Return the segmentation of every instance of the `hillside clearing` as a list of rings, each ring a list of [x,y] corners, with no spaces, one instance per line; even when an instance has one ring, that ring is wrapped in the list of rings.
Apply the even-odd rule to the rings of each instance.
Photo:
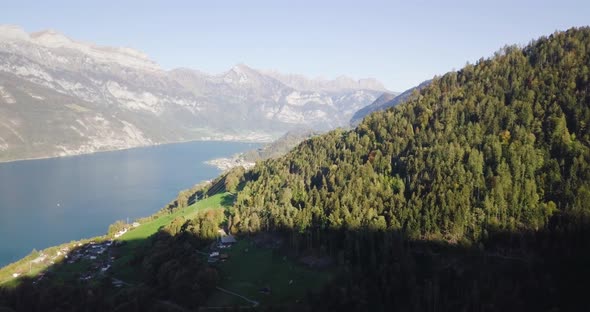
[[[168,224],[178,217],[183,217],[186,219],[190,219],[200,212],[210,210],[221,210],[230,205],[233,201],[233,195],[229,193],[221,193],[201,200],[185,208],[179,210],[167,215],[162,215],[155,219],[140,225],[121,236],[119,240],[126,243],[118,251],[122,256],[114,262],[112,271],[115,276],[126,281],[137,281],[139,277],[139,273],[137,268],[129,264],[133,257],[135,250],[143,246],[148,242],[148,238],[160,229]]]
[[[219,286],[226,289],[256,301],[262,305],[269,304],[274,305],[293,304],[304,299],[308,291],[316,291],[329,282],[334,273],[330,270],[314,270],[296,262],[273,249],[256,247],[253,241],[247,237],[239,240],[236,244],[227,250],[229,257],[227,261],[218,264],[220,277]],[[208,306],[227,306],[248,304],[244,300],[238,297],[229,295],[220,291],[216,291],[211,296],[208,302]],[[260,291],[265,288],[271,291],[267,294]]]

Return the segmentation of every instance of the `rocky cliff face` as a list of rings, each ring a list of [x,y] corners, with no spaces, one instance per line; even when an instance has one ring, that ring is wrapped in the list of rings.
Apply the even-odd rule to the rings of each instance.
[[[0,26],[0,161],[37,157],[47,157],[76,154],[187,140],[235,140],[268,141],[291,129],[305,127],[322,130],[346,125],[354,112],[374,101],[384,88],[374,80],[355,81],[348,78],[341,78],[333,81],[309,80],[301,76],[264,73],[240,64],[221,74],[211,75],[189,69],[164,70],[142,53],[133,49],[106,47],[75,41],[55,31],[45,31],[30,34],[15,26]]]

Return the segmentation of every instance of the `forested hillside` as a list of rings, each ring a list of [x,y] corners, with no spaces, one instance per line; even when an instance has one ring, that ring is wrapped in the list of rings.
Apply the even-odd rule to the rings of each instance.
[[[336,131],[307,141],[283,158],[260,163],[248,176],[248,182],[238,198],[235,226],[242,231],[295,229],[299,233],[317,228],[350,229],[400,230],[415,238],[434,237],[454,241],[465,238],[476,242],[488,228],[514,230],[542,228],[551,216],[559,212],[583,216],[590,213],[590,155],[589,151],[590,95],[590,29],[583,28],[555,34],[535,41],[524,48],[505,47],[490,58],[438,78],[405,104],[385,112],[369,115],[353,132]]]
[[[492,57],[439,77],[404,104],[369,116],[353,131],[335,131],[306,141],[285,157],[260,163],[244,176],[245,185],[232,212],[232,228],[239,232],[277,231],[286,234],[296,252],[329,255],[346,270],[319,296],[309,298],[314,310],[392,310],[435,311],[478,310],[485,311],[579,309],[584,302],[583,283],[590,275],[587,264],[590,260],[587,218],[590,213],[590,96],[590,28],[580,28],[557,33],[537,40],[522,48],[511,46],[503,48]]]

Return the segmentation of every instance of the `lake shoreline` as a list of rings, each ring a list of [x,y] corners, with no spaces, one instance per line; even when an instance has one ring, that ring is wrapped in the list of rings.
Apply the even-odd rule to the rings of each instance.
[[[255,166],[255,162],[246,161],[242,158],[243,153],[229,157],[225,157],[213,159],[205,161],[205,164],[215,167],[224,172],[239,166],[243,167],[247,170],[252,168]]]
[[[6,265],[29,253],[33,248],[41,249],[71,240],[103,234],[108,225],[117,220],[135,219],[149,215],[162,208],[183,189],[189,188],[197,183],[215,178],[223,171],[205,162],[209,160],[232,156],[259,147],[259,143],[216,141],[209,140],[153,145],[128,149],[122,152],[114,151],[64,157],[6,162],[0,165],[0,219],[0,261],[0,265]],[[10,240],[27,223],[36,224],[36,230],[20,237],[18,241]]]
[[[0,165],[2,164],[22,162],[38,160],[53,159],[65,159],[75,157],[104,153],[138,149],[142,149],[161,146],[170,145],[189,143],[196,142],[210,142],[233,143],[240,143],[263,144],[272,142],[272,140],[208,140],[198,139],[196,140],[191,140],[168,142],[162,143],[158,143],[146,145],[141,145],[130,147],[118,148],[105,150],[101,150],[92,152],[75,154],[59,156],[48,156],[38,157],[22,158],[10,160],[0,160]],[[220,169],[222,168],[216,167]]]

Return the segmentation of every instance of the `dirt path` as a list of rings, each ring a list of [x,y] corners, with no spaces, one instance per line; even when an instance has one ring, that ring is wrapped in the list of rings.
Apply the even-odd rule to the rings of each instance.
[[[216,287],[217,290],[224,292],[231,295],[236,296],[252,304],[252,307],[257,307],[259,304],[259,302],[254,300],[252,300],[244,296],[228,290],[220,287]]]

